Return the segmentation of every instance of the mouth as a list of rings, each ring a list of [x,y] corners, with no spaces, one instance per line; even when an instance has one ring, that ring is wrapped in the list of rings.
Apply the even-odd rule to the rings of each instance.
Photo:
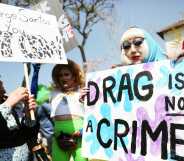
[[[130,59],[134,62],[140,61],[141,59],[141,57],[139,56],[131,56],[131,58]]]
[[[66,88],[68,87],[68,84],[63,84],[63,87]]]
[[[66,87],[67,89],[68,85],[68,82],[66,80],[62,80],[61,83],[61,85],[65,88]]]

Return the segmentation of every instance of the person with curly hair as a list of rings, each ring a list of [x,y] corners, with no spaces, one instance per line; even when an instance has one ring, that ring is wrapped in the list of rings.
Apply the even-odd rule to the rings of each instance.
[[[54,135],[52,147],[52,157],[53,161],[69,161],[72,155],[74,161],[87,161],[87,159],[81,156],[82,129],[83,125],[84,109],[83,103],[82,101],[88,90],[87,88],[83,88],[84,86],[84,75],[78,64],[71,60],[68,60],[68,64],[56,64],[52,71],[53,86],[53,90],[51,98],[51,117],[54,121]],[[66,135],[68,135],[76,140],[76,145],[72,145],[66,150],[61,144],[63,143],[62,138]]]

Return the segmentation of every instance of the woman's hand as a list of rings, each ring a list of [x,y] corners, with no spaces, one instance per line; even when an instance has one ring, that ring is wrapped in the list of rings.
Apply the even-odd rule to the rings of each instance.
[[[81,137],[83,132],[83,131],[82,127],[80,130],[73,133],[72,136],[73,137]]]
[[[84,99],[89,91],[89,88],[85,87],[81,89],[80,92],[79,100],[82,104],[84,101]]]
[[[28,101],[28,110],[35,110],[36,106],[37,106],[36,102],[34,98],[34,95],[30,95]]]
[[[37,106],[36,102],[34,98],[34,95],[29,95],[29,97],[27,101],[26,103],[25,101],[26,107],[26,108],[25,112],[26,116],[30,116],[30,111],[33,110],[34,111],[35,110]]]
[[[124,65],[122,64],[114,64],[110,67],[113,69],[117,67],[120,67]]]
[[[22,101],[27,101],[29,97],[28,91],[27,89],[23,87],[20,87],[18,88],[12,92],[10,94],[5,102],[6,105],[10,107],[13,107],[18,103]]]

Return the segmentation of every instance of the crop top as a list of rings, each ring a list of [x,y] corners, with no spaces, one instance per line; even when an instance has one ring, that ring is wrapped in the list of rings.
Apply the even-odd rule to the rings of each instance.
[[[79,102],[79,93],[78,91],[70,93],[71,94],[65,94],[58,91],[56,91],[52,93],[51,100],[51,117],[57,116],[60,115],[67,115],[67,114],[80,116],[83,117],[84,115],[84,109],[83,104]]]

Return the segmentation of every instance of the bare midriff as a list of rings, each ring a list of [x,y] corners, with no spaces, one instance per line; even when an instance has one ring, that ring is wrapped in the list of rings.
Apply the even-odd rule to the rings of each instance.
[[[58,116],[54,116],[53,119],[57,121],[67,120],[78,119],[82,119],[83,117],[82,116],[72,115],[56,115]]]

